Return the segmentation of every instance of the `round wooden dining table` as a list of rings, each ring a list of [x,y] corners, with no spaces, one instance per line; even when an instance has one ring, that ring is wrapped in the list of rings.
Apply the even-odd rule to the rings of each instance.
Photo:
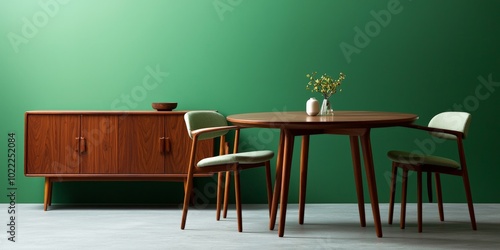
[[[317,134],[340,134],[349,136],[353,163],[354,175],[360,218],[361,227],[366,227],[362,179],[361,175],[360,142],[363,156],[366,176],[370,197],[376,235],[382,237],[382,232],[372,152],[370,137],[370,129],[375,128],[409,125],[418,119],[418,115],[405,113],[370,111],[335,111],[333,115],[317,116],[309,116],[303,111],[295,112],[269,112],[238,114],[227,116],[227,120],[233,124],[243,127],[269,128],[280,129],[280,138],[276,166],[276,176],[269,229],[273,230],[276,223],[278,200],[280,207],[280,216],[278,234],[280,238],[284,235],[292,159],[294,140],[296,136],[302,136],[300,167],[299,216],[299,223],[303,224],[304,216],[308,158],[309,136]]]

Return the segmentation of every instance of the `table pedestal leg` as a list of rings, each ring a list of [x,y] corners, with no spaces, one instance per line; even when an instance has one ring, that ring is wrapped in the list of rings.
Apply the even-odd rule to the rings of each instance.
[[[278,203],[279,200],[281,196],[281,183],[283,164],[283,158],[284,136],[284,132],[282,131],[281,130],[280,135],[279,146],[277,156],[276,169],[276,173],[274,187],[274,192],[272,197],[272,201],[270,221],[269,228],[270,230],[274,230],[274,229],[276,222]]]
[[[350,136],[351,151],[353,164],[354,176],[356,188],[359,214],[360,218],[360,223],[361,227],[366,227],[366,221],[364,203],[363,185],[362,182],[361,167],[359,147],[359,140],[357,136]]]
[[[305,203],[306,199],[307,174],[308,168],[308,161],[309,139],[310,139],[309,135],[305,135],[303,136],[302,137],[301,152],[300,163],[300,177],[299,200],[299,224],[303,224],[304,222]]]
[[[288,197],[289,186],[290,180],[291,167],[291,163],[293,152],[294,136],[285,130],[284,146],[283,153],[282,185],[281,189],[280,212],[279,232],[278,230],[279,237],[283,237],[285,228],[286,216]]]
[[[378,237],[382,237],[382,231],[381,224],[379,207],[375,176],[374,169],[373,158],[371,146],[370,135],[370,130],[367,130],[361,137],[361,144],[363,151],[363,155],[365,166],[366,176],[368,184],[373,215],[376,234]]]

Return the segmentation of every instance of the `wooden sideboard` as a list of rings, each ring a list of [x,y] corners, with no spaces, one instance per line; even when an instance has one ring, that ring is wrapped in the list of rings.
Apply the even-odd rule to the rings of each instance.
[[[71,181],[131,181],[135,180],[180,181],[185,181],[186,177],[191,141],[187,132],[183,117],[187,111],[26,111],[25,116],[25,153],[24,166],[25,175],[29,177],[45,177],[44,210],[51,205],[52,189],[52,182]],[[214,152],[213,140],[200,141],[198,159],[213,156]],[[201,177],[210,175],[197,175]]]

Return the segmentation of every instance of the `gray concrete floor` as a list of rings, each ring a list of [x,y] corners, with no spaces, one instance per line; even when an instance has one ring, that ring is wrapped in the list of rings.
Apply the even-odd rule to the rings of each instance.
[[[298,225],[298,212],[296,204],[289,204],[285,236],[279,239],[276,228],[273,232],[268,229],[268,215],[266,205],[243,204],[243,232],[238,234],[234,208],[230,210],[226,219],[216,221],[214,207],[190,209],[185,230],[180,230],[181,210],[177,207],[155,206],[104,206],[100,205],[84,206],[71,206],[53,205],[50,210],[44,213],[42,204],[18,204],[16,208],[16,243],[10,242],[7,234],[9,219],[8,204],[0,204],[1,223],[0,230],[0,249],[200,249],[403,249],[500,249],[500,204],[475,204],[478,231],[471,230],[466,204],[445,204],[445,222],[439,222],[436,204],[424,204],[424,218],[423,233],[418,233],[416,226],[416,204],[408,204],[406,230],[399,229],[399,206],[396,206],[394,225],[387,225],[387,204],[380,205],[384,236],[377,239],[374,229],[370,206],[366,205],[367,217],[367,227],[363,228],[359,226],[359,217],[356,204],[307,204],[304,225]]]

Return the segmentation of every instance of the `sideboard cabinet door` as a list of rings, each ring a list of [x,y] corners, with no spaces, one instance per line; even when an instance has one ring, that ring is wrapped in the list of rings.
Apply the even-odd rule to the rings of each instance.
[[[162,139],[164,136],[164,117],[159,115],[127,115],[119,118],[118,131],[118,165],[120,174],[164,174],[164,157],[162,153]]]
[[[79,155],[80,119],[80,115],[27,115],[26,137],[26,156],[25,158],[26,174],[74,174],[79,173]]]
[[[189,162],[189,156],[191,148],[191,143],[192,141],[188,134],[183,115],[167,115],[166,118],[165,134],[167,149],[165,153],[165,174],[187,174],[187,170]],[[197,161],[208,157],[213,156],[213,140],[206,140],[198,142],[198,153],[196,157]]]
[[[166,141],[165,162],[165,168],[166,174],[187,174],[187,168],[189,156],[191,141],[188,135],[183,115],[169,115],[165,116],[166,122],[166,126],[165,137]]]
[[[81,174],[118,174],[118,119],[123,116],[113,115],[83,115],[81,119],[81,135],[80,164]]]

